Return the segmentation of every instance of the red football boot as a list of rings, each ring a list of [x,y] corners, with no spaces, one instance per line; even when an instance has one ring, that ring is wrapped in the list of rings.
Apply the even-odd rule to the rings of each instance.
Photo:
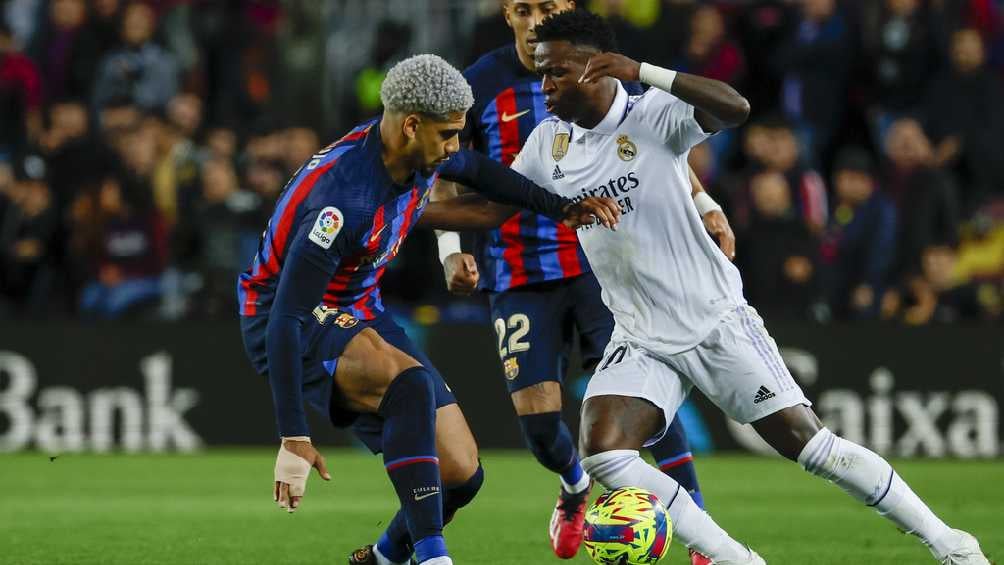
[[[549,536],[552,548],[558,558],[565,559],[570,559],[574,557],[582,543],[584,535],[584,524],[586,505],[588,501],[590,489],[585,489],[582,493],[570,494],[562,488],[550,521]]]
[[[691,563],[693,565],[712,565],[712,561],[707,557],[691,549],[689,551]]]

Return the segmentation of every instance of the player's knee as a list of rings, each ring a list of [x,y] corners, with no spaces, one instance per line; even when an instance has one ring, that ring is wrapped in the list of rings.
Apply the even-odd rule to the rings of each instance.
[[[529,428],[524,424],[523,431],[524,441],[528,448],[537,458],[546,457],[558,434],[557,424],[552,429],[538,428]]]
[[[804,448],[807,442],[802,440],[799,436],[789,432],[779,432],[769,435],[762,435],[763,439],[782,456],[788,460],[795,461]]]
[[[794,406],[778,411],[752,424],[764,440],[781,455],[789,460],[796,461],[807,445],[823,428],[821,423],[813,411],[805,406]]]
[[[428,409],[431,418],[435,419],[435,395],[433,378],[430,372],[420,365],[406,369],[397,375],[390,383],[385,390],[379,405],[377,412],[384,416],[393,413],[397,410],[406,409],[405,404],[414,406],[422,406]]]
[[[546,412],[546,413],[523,415],[520,419],[524,442],[536,459],[547,468],[560,473],[569,463],[574,454],[574,442],[570,437],[566,436],[563,447],[558,445],[558,439],[562,432],[561,416],[559,412]]]
[[[389,382],[395,379],[404,372],[409,369],[421,365],[413,358],[385,341],[381,339],[375,346],[374,354],[376,359],[379,359],[379,371],[382,377],[386,378]],[[426,377],[431,379],[431,375],[426,371]]]
[[[645,441],[663,428],[664,421],[662,412],[646,401],[634,398],[615,396],[595,396],[587,399],[583,404],[580,428],[580,454],[585,457],[615,450],[639,450]]]
[[[444,485],[448,487],[465,484],[471,480],[475,475],[479,474],[480,462],[476,448],[460,454],[451,454],[451,459],[448,464],[441,459],[441,480]]]
[[[433,400],[435,397],[435,384],[433,375],[429,370],[420,365],[404,366],[394,368],[399,369],[390,382],[396,385],[404,387],[413,395],[412,398]]]
[[[591,426],[590,428],[581,432],[580,445],[580,452],[583,457],[589,457],[606,452],[623,449],[634,449],[638,447],[631,444],[626,436],[617,428],[613,426]]]
[[[481,488],[484,482],[484,471],[479,460],[475,457],[474,465],[469,468],[464,470],[464,474],[459,476],[457,481],[451,482],[444,482],[444,484],[453,494],[455,499],[454,502],[457,507],[463,507],[472,500]]]
[[[445,494],[443,506],[443,511],[444,525],[451,522],[456,512],[470,503],[476,496],[480,490],[484,482],[484,472],[479,463],[475,470],[464,482],[453,485],[444,483],[445,488]]]

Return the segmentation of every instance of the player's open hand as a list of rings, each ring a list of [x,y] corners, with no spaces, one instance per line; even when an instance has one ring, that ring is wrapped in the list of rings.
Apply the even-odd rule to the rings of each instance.
[[[624,81],[639,81],[640,63],[622,54],[608,52],[604,52],[592,56],[587,63],[583,73],[579,80],[580,83],[591,83],[608,76]]]
[[[621,208],[613,199],[605,197],[588,197],[580,201],[568,205],[564,210],[565,214],[562,223],[570,228],[575,229],[582,226],[594,224],[597,220],[603,225],[611,230],[615,230],[621,215]]]
[[[479,279],[479,274],[476,262],[472,255],[463,253],[453,253],[445,258],[443,263],[445,276],[448,290],[454,294],[463,295],[469,295],[476,290]]]
[[[719,246],[723,252],[730,260],[734,260],[736,247],[735,244],[735,236],[731,228],[727,218],[723,212],[719,210],[712,210],[703,215],[703,222],[707,230],[718,242]]]
[[[319,475],[326,481],[332,479],[326,467],[324,457],[316,450],[308,439],[296,440],[288,438],[283,440],[278,453],[275,468],[275,479],[273,493],[273,499],[279,507],[291,512],[295,511],[299,506],[305,491],[306,483],[311,467],[317,469]]]

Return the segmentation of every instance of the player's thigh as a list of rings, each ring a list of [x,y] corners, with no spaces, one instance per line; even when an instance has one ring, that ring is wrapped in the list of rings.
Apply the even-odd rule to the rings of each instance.
[[[409,368],[419,366],[419,361],[386,341],[374,328],[369,327],[362,330],[351,339],[339,356],[335,373],[335,380],[344,408],[356,412],[376,413],[388,386],[400,373]]]
[[[582,452],[587,455],[614,449],[636,449],[654,444],[662,438],[690,389],[690,383],[671,367],[632,344],[624,342],[611,342],[586,390],[580,422],[580,443]]]
[[[434,391],[437,410],[436,434],[437,454],[439,458],[443,484],[447,486],[461,484],[468,480],[476,471],[478,466],[478,450],[476,442],[463,413],[454,395],[442,375],[434,366],[426,354],[410,338],[405,331],[389,317],[384,317],[375,326],[381,337],[390,344],[415,359],[430,372],[434,381]]]
[[[665,417],[660,409],[650,401],[639,397],[609,394],[590,397],[584,401],[580,421],[580,452],[586,457],[607,451],[627,449],[639,450],[664,424]]]
[[[442,482],[446,486],[452,486],[462,484],[472,477],[479,466],[477,444],[464,416],[458,404],[454,403],[437,409],[436,436],[436,446],[440,464]]]
[[[705,340],[695,348],[684,353],[668,356],[667,361],[683,374],[729,417],[740,423],[751,423],[786,408],[802,405],[811,405],[785,365],[776,344],[764,328],[763,321],[752,307],[742,306],[727,315]]]
[[[572,312],[576,329],[579,337],[579,343],[583,366],[584,370],[591,370],[597,365],[610,341],[615,323],[612,314],[602,301],[601,288],[593,273],[587,273],[574,279],[572,290],[570,297],[573,304]]]
[[[389,315],[385,315],[373,326],[386,342],[416,360],[432,374],[436,409],[458,402],[444,378],[423,350],[414,343],[402,327],[397,324]]]
[[[518,289],[490,295],[491,313],[496,336],[497,353],[501,361],[506,384],[518,414],[529,414],[559,410],[561,405],[560,384],[567,365],[567,355],[572,330],[562,296],[563,284],[547,284],[543,290]]]

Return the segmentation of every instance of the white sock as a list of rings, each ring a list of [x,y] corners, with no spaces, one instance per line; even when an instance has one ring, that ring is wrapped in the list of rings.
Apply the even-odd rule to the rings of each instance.
[[[580,493],[585,491],[589,488],[590,482],[590,478],[589,474],[583,471],[582,475],[578,481],[574,484],[571,484],[565,481],[564,478],[559,475],[562,487],[567,493],[574,494]]]
[[[687,546],[716,561],[744,561],[749,558],[750,552],[746,547],[734,540],[705,512],[696,505],[688,493],[676,481],[645,462],[635,450],[611,450],[582,459],[583,468],[595,479],[609,489],[631,486],[650,490],[665,504],[672,520],[675,536]]]
[[[447,556],[442,556],[426,560],[421,562],[420,565],[453,565],[452,559]]]
[[[395,562],[384,556],[380,551],[377,545],[375,543],[373,546],[373,554],[375,557],[378,565],[408,565],[408,561],[401,563]]]
[[[797,462],[809,472],[832,482],[856,499],[868,505],[893,522],[902,530],[918,537],[940,560],[952,550],[956,541],[951,529],[930,510],[882,457],[863,447],[835,435],[824,427],[809,441],[798,457]]]

